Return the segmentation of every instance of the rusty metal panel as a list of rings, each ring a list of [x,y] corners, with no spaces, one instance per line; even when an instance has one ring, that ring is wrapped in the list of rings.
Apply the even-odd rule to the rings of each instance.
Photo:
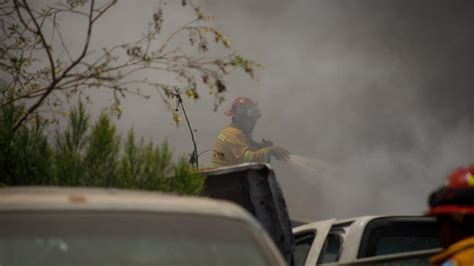
[[[241,206],[256,217],[272,238],[285,259],[292,265],[293,237],[291,230],[291,224],[283,194],[277,181],[273,170],[267,164],[260,164],[250,163],[230,167],[226,167],[209,170],[203,172],[206,176],[206,183],[205,194],[212,198],[227,200],[231,201]]]

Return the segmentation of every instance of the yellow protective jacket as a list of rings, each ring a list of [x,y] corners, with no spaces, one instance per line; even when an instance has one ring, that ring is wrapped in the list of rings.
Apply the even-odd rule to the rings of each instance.
[[[211,164],[211,167],[216,167],[227,166],[247,162],[261,162],[265,163],[270,161],[270,153],[269,149],[264,147],[262,148],[258,147],[256,143],[240,129],[235,124],[231,124],[223,129],[218,135],[214,145],[214,153]]]
[[[440,253],[430,258],[430,265],[463,266],[467,265],[471,266],[474,265],[474,237],[469,237],[452,245],[448,248]]]

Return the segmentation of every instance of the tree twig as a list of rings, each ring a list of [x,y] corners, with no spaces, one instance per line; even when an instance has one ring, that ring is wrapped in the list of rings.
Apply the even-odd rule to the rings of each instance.
[[[36,30],[35,34],[37,34],[40,38],[42,42],[44,48],[47,54],[51,69],[52,78],[52,82],[56,82],[55,65],[51,51],[51,46],[49,46],[45,38],[40,25],[36,19],[29,6],[26,0],[23,0],[23,3],[24,7],[28,13],[36,28]],[[18,5],[17,0],[15,0],[15,4],[17,8],[19,14],[20,12]]]
[[[191,164],[195,164],[197,170],[198,168],[199,170],[199,162],[197,146],[194,135],[194,132],[192,128],[185,109],[183,104],[183,100],[181,96],[179,88],[175,86],[174,88],[175,90],[175,96],[177,100],[178,106],[180,106],[182,110],[186,120],[193,144],[193,151],[191,155],[190,162]]]

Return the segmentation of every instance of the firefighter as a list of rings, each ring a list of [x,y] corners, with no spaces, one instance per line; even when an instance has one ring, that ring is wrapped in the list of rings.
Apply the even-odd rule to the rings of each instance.
[[[430,259],[430,265],[474,265],[474,165],[469,168],[460,168],[454,171],[449,177],[449,184],[432,193],[429,199],[430,210],[428,214],[437,217],[440,228],[441,243],[445,249],[441,252]]]
[[[270,141],[263,140],[259,143],[252,139],[252,133],[261,114],[255,102],[249,98],[245,97],[237,97],[234,101],[230,110],[226,111],[225,114],[231,117],[232,121],[230,125],[223,129],[218,135],[214,145],[214,153],[210,167],[218,167],[232,165],[247,162],[260,162],[265,163],[269,162],[272,155],[275,159],[286,161],[289,157],[289,152],[285,149],[275,145]]]

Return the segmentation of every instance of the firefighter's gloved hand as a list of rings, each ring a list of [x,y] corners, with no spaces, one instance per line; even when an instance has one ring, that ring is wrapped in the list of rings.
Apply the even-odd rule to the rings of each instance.
[[[279,160],[287,161],[289,158],[290,153],[285,149],[279,146],[271,146],[273,147],[269,147],[270,152],[272,156]]]

